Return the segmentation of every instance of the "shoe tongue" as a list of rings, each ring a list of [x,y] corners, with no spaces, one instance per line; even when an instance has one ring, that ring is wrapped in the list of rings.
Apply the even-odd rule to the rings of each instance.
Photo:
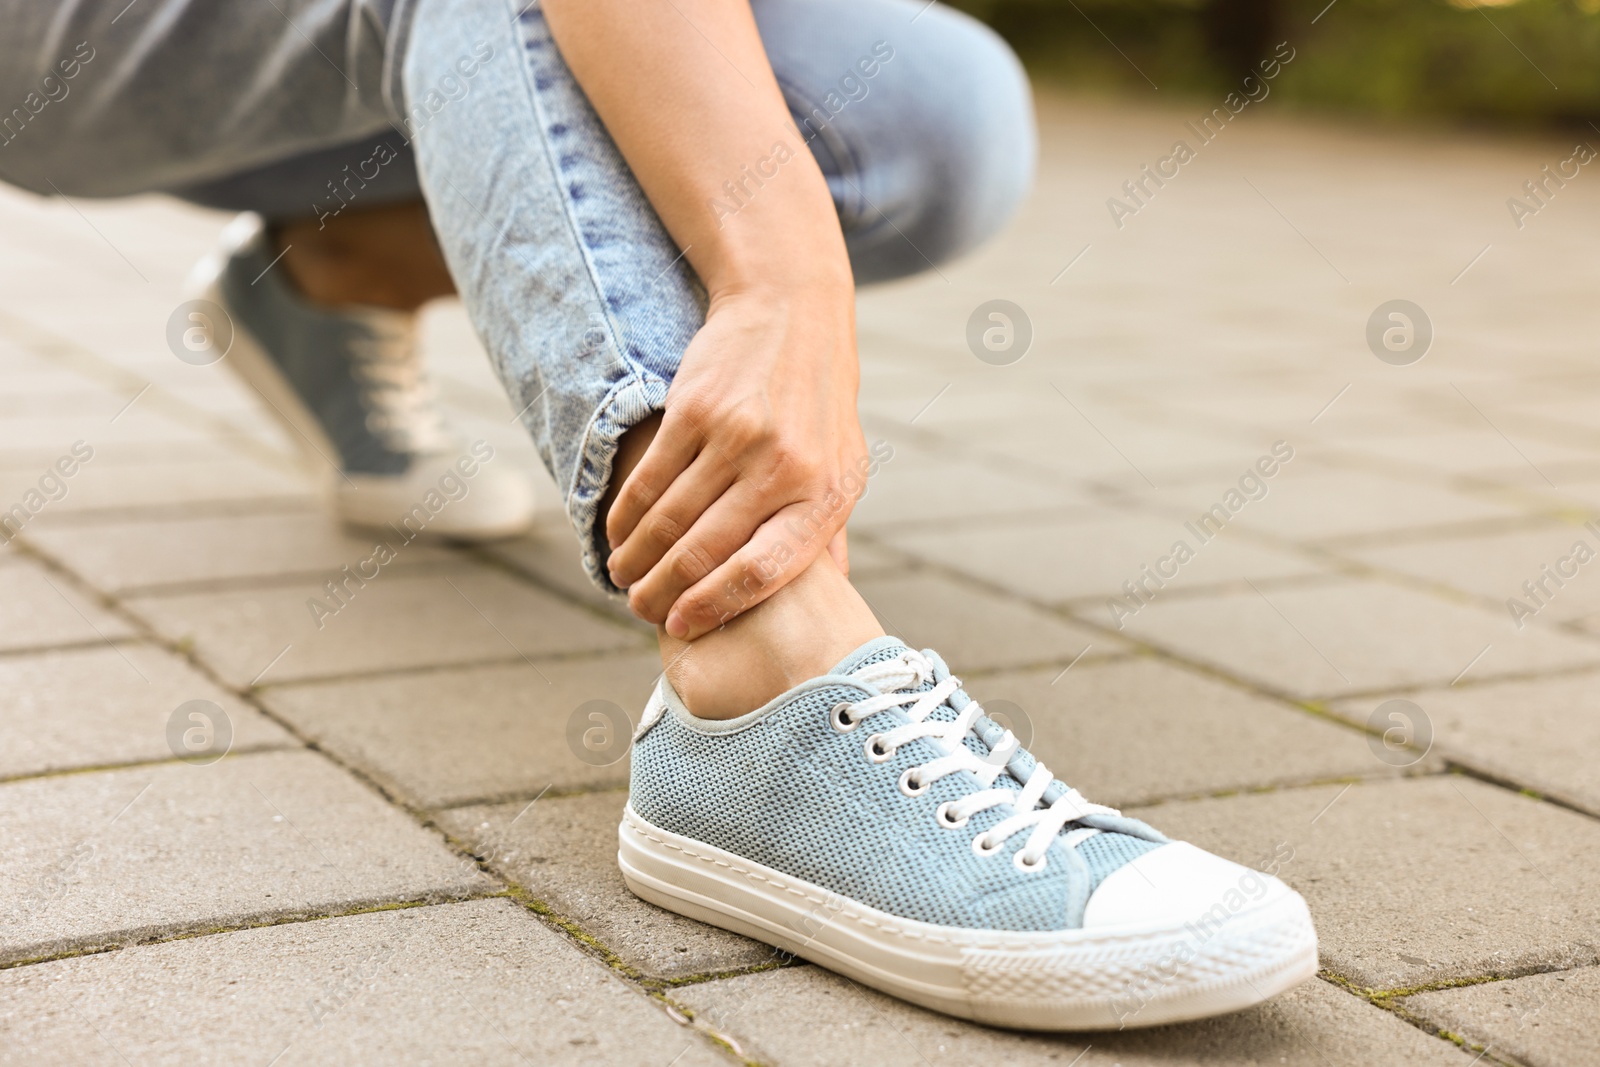
[[[908,648],[900,639],[890,636],[884,636],[868,641],[846,656],[830,673],[836,676],[846,676],[861,668],[894,659]]]
[[[831,673],[835,675],[847,675],[862,668],[894,659],[909,647],[904,642],[892,636],[884,636],[865,643],[844,659]],[[952,722],[960,712],[952,705],[958,702],[965,707],[964,692],[959,692],[928,715],[931,721]],[[988,758],[991,748],[973,731],[969,731],[964,739],[965,746],[980,758]],[[1004,787],[1021,788],[1022,784],[1004,770],[995,784]],[[936,684],[936,679],[931,678],[919,688],[925,690]]]

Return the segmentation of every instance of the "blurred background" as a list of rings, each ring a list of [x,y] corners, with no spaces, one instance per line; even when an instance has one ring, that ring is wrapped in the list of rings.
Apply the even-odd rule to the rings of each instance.
[[[1298,52],[1291,75],[1272,87],[1280,105],[1388,121],[1423,118],[1463,125],[1587,128],[1600,114],[1600,0],[1228,0],[956,0],[953,5],[987,21],[1013,45],[1038,80],[1055,86],[1096,92],[1153,95],[1152,76],[1161,94],[1208,93],[1233,88],[1278,42],[1287,40]]]

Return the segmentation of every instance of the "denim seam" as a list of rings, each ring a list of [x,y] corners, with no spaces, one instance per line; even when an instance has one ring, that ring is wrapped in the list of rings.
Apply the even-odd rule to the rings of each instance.
[[[631,376],[641,382],[649,376],[646,370],[630,358],[618,342],[621,332],[614,318],[589,249],[584,239],[582,229],[575,217],[571,199],[563,187],[561,199],[563,213],[572,233],[574,246],[580,251],[597,303],[610,329],[608,340],[618,362],[624,365]],[[546,135],[548,116],[543,106],[535,78],[526,61],[519,64],[531,107],[540,132],[539,142],[559,186],[561,178],[559,160],[549,139]],[[517,11],[513,21],[520,27],[525,16],[533,12],[542,19],[542,10],[536,0]],[[526,52],[527,40],[525,32],[517,35],[520,47]],[[506,7],[515,7],[515,0],[509,0]],[[556,47],[552,36],[549,43]]]
[[[631,377],[618,383],[600,404],[585,427],[578,466],[570,483],[567,504],[568,517],[576,529],[581,544],[585,569],[603,592],[618,597],[626,596],[624,591],[615,586],[602,566],[597,541],[598,503],[609,483],[620,437],[651,412],[660,409],[666,393],[666,382],[652,375],[634,373]],[[623,402],[636,396],[643,408],[643,414],[631,421],[625,416],[632,405]],[[596,514],[587,513],[592,504]]]
[[[645,414],[662,408],[667,383],[630,358],[619,341],[622,334],[605,294],[605,290],[575,214],[571,200],[562,189],[561,201],[563,214],[584,265],[595,303],[608,326],[608,349],[626,374],[608,393],[587,422],[579,452],[579,461],[568,485],[565,508],[580,540],[585,570],[602,591],[620,597],[624,593],[613,584],[601,563],[595,531],[598,503],[610,481],[616,451],[621,435],[643,418],[628,422],[627,416],[632,405],[624,403],[624,398],[636,398],[645,407]],[[553,146],[545,132],[550,121],[537,86],[537,75],[526,58],[529,40],[525,17],[544,18],[537,1],[517,9],[515,0],[509,0],[505,8],[512,10],[518,47],[525,57],[518,63],[547,164],[560,187],[561,169]],[[549,45],[560,51],[546,30]]]
[[[406,117],[404,102],[403,73],[405,53],[409,43],[411,20],[415,12],[414,0],[397,0],[390,14],[390,24],[386,29],[387,40],[382,71],[381,97],[391,119],[391,125],[398,124],[403,127]]]

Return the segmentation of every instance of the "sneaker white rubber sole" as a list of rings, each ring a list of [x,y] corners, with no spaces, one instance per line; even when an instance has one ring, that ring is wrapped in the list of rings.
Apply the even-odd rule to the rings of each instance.
[[[954,1016],[1003,1027],[1050,1031],[1116,1030],[1202,1018],[1249,1007],[1316,975],[1316,936],[1304,900],[1287,890],[1197,927],[1194,922],[1130,923],[1047,933],[1020,933],[947,927],[897,918],[712,846],[654,827],[628,807],[619,828],[619,865],[628,888],[643,899],[674,912],[763,941],[907,1001]]]
[[[261,397],[311,467],[326,472],[327,490],[339,519],[351,527],[380,532],[401,521],[435,486],[457,456],[439,456],[400,476],[344,473],[338,465],[339,450],[281,370],[247,328],[235,322],[232,341],[223,361],[230,371]],[[478,490],[457,501],[430,518],[421,535],[430,540],[490,541],[520,535],[530,526],[534,511],[531,487],[510,472],[483,472]],[[189,278],[189,290],[226,309],[219,281],[227,257],[216,252],[199,262]],[[252,227],[237,219],[224,234],[224,248],[236,247],[250,239]]]

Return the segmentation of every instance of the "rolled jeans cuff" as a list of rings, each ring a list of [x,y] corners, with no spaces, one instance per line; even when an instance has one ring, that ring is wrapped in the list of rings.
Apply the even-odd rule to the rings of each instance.
[[[576,476],[567,493],[567,513],[583,549],[582,560],[586,572],[601,590],[619,598],[626,596],[610,579],[606,566],[609,550],[603,529],[597,526],[600,505],[611,482],[615,459],[621,438],[626,432],[654,413],[664,409],[668,383],[658,378],[634,377],[618,386],[595,413],[584,433]]]

